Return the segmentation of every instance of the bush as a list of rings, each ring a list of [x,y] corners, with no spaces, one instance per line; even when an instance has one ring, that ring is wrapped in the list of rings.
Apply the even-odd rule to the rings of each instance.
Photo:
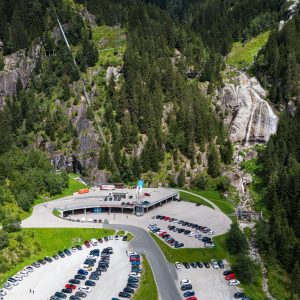
[[[194,179],[192,184],[197,188],[204,190],[207,189],[209,181],[209,179],[207,175],[202,173],[202,174],[199,175]]]
[[[3,229],[3,230],[9,233],[14,232],[20,231],[21,229],[20,224],[20,220],[19,216],[6,216],[2,223]]]
[[[5,248],[9,245],[9,238],[7,232],[6,232],[2,230],[0,230],[0,250],[4,249]]]
[[[2,71],[3,70],[5,65],[4,60],[4,58],[2,54],[0,52],[0,71]]]

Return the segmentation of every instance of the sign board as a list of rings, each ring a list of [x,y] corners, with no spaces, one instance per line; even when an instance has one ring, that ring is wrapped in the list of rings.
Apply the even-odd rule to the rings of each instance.
[[[142,180],[138,180],[138,184],[137,185],[139,188],[143,188],[144,185],[144,181]]]

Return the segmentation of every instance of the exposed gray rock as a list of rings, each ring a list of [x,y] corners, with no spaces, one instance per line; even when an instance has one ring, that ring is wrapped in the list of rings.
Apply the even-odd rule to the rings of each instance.
[[[244,73],[240,72],[237,79],[237,84],[228,83],[221,91],[220,100],[221,108],[225,115],[225,122],[229,129],[230,137],[232,142],[249,144],[247,143],[267,142],[272,134],[276,133],[278,121],[278,118],[266,100],[266,92],[255,78],[250,78]]]
[[[36,64],[40,55],[41,45],[37,43],[27,54],[25,50],[20,50],[10,55],[6,56],[4,60],[5,64],[4,70],[0,72],[0,108],[3,107],[5,98],[7,96],[11,96],[16,94],[16,85],[19,77],[21,81],[24,89],[27,86],[30,79],[30,77],[36,66]]]
[[[121,76],[122,70],[122,66],[116,66],[118,67],[110,66],[107,68],[106,75],[106,80],[107,84],[108,84],[112,76],[114,80],[114,81],[118,81],[119,77]]]

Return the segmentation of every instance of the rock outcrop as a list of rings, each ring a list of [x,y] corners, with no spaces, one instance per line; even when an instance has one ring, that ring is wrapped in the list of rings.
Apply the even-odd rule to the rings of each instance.
[[[6,56],[4,61],[5,65],[4,70],[0,72],[0,108],[3,107],[5,98],[7,96],[11,96],[16,94],[16,87],[18,79],[20,79],[24,88],[28,85],[31,75],[35,68],[39,57],[41,49],[41,45],[38,44],[30,49],[27,54],[25,50],[20,50],[10,55]]]
[[[278,118],[269,104],[265,99],[267,95],[266,92],[255,78],[250,78],[244,73],[240,72],[238,75],[237,82],[228,84],[221,90],[220,97],[221,107],[225,117],[225,122],[229,129],[231,141],[235,143],[242,143],[246,144],[251,143],[256,143],[267,142],[272,134],[276,133],[278,121]]]

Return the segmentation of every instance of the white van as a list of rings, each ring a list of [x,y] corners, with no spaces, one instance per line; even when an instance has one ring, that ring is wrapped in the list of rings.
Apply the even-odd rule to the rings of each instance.
[[[94,238],[92,239],[90,240],[92,241],[90,241],[93,246],[97,246],[98,245],[98,241]]]

